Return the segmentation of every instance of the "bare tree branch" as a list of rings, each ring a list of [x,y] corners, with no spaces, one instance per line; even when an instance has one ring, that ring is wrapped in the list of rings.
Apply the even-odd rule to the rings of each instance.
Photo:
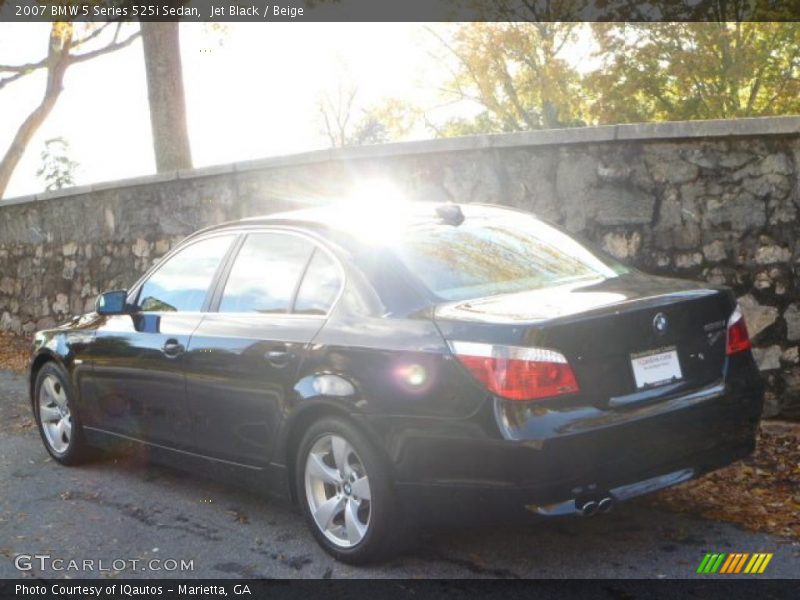
[[[77,48],[96,38],[104,32],[113,22],[110,21],[103,24],[99,27],[93,30],[83,38],[73,41],[73,48]],[[117,24],[121,26],[121,23]]]
[[[92,51],[81,54],[71,54],[69,58],[71,64],[80,63],[98,56],[119,50],[133,43],[141,34],[138,30],[122,41],[117,41],[122,23],[118,23],[113,40],[107,45]],[[15,73],[13,76],[0,80],[0,89],[5,85],[14,81],[37,70],[48,67],[50,60],[49,56],[39,61],[17,65],[0,65],[0,72]],[[95,38],[106,29],[110,22],[103,25],[81,40],[71,42],[71,48],[77,48]]]
[[[19,65],[0,65],[0,71],[26,74],[33,71],[47,66],[47,58],[35,63],[30,63]]]
[[[24,76],[28,73],[21,72],[5,78],[0,79],[0,90],[6,85]]]
[[[117,51],[128,46],[141,36],[141,32],[137,31],[121,42],[112,43],[99,49],[81,54],[71,55],[70,60],[70,64],[75,64],[87,61],[102,55]]]

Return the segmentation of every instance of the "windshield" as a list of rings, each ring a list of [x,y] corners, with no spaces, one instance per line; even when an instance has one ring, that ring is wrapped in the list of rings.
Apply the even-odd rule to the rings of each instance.
[[[476,216],[469,217],[458,227],[445,224],[428,224],[411,228],[394,249],[398,258],[429,290],[442,299],[453,301],[542,288],[583,280],[615,277],[629,271],[626,267],[589,249],[568,235],[528,215],[508,212],[502,215]]]

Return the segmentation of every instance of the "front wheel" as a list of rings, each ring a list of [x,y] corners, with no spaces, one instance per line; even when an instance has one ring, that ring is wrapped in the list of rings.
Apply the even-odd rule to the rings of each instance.
[[[83,438],[83,433],[75,404],[75,396],[67,373],[55,363],[49,362],[44,365],[37,374],[34,392],[34,413],[41,437],[48,452],[56,461],[64,465],[72,465],[81,463],[89,456],[89,450]]]
[[[396,543],[397,524],[400,520],[388,468],[371,442],[352,424],[340,418],[326,418],[315,423],[309,428],[300,444],[295,471],[297,495],[309,526],[320,545],[337,560],[353,564],[359,564],[384,559],[399,549]]]

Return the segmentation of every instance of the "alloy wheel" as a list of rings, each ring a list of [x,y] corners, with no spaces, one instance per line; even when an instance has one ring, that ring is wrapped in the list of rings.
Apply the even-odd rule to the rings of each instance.
[[[316,440],[310,450],[306,459],[304,477],[307,501],[315,524],[327,539],[337,546],[343,548],[350,548],[358,544],[366,535],[370,525],[371,507],[371,493],[368,476],[363,463],[349,442],[339,435],[326,434]]]
[[[53,375],[47,375],[40,385],[38,401],[39,415],[42,430],[47,443],[52,451],[59,455],[66,452],[69,446],[72,435],[72,418],[68,404],[66,391],[60,380]]]

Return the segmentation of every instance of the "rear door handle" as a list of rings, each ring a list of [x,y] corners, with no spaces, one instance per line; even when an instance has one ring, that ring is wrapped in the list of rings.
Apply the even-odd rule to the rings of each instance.
[[[175,339],[168,339],[165,343],[162,349],[163,354],[170,358],[174,358],[178,356],[184,352],[184,346]]]
[[[287,350],[271,350],[266,353],[265,357],[268,363],[277,368],[283,368],[291,362],[295,355]]]

